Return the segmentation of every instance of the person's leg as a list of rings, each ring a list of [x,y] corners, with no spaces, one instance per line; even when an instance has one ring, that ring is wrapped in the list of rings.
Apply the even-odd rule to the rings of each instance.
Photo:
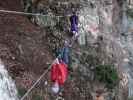
[[[76,41],[79,36],[78,32],[74,31],[73,32],[73,36],[72,37],[70,46],[72,46],[75,41]]]

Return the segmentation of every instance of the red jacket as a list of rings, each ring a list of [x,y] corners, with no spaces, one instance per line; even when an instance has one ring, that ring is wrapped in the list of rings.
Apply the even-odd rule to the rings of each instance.
[[[52,65],[51,74],[51,80],[54,82],[58,82],[59,85],[63,85],[67,78],[68,73],[67,66],[65,63],[60,63],[58,64],[54,64]]]

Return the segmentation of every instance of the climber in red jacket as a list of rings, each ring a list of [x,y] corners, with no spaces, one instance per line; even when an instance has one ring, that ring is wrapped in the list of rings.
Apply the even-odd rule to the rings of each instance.
[[[51,73],[51,79],[54,83],[52,87],[52,91],[55,93],[58,93],[59,91],[60,86],[64,85],[65,82],[67,78],[68,73],[67,66],[62,60],[60,63],[58,59],[55,60],[57,60],[56,63],[55,62],[52,66]]]

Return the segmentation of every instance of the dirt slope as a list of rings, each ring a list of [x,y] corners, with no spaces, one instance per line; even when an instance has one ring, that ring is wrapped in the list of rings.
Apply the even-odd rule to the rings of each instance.
[[[4,13],[0,13],[0,56],[5,62],[8,66],[9,71],[12,71],[17,70],[14,72],[18,73],[19,73],[19,69],[20,71],[25,70],[30,70],[36,73],[38,73],[42,72],[42,69],[47,68],[46,66],[46,62],[51,60],[50,54],[49,56],[49,51],[45,45],[42,43],[44,42],[42,38],[45,32],[43,30],[36,26],[31,23],[26,16],[11,14]],[[18,0],[8,1],[10,0],[5,0],[0,2],[0,8],[2,9],[6,9],[18,11],[22,11],[22,7],[20,1]],[[14,74],[16,73],[12,73]]]

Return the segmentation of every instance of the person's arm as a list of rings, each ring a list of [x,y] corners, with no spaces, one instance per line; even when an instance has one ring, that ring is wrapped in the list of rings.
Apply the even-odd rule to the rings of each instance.
[[[75,15],[76,19],[75,17],[75,22],[77,26],[78,24],[78,16]]]
[[[70,18],[70,22],[72,25],[72,15]]]

